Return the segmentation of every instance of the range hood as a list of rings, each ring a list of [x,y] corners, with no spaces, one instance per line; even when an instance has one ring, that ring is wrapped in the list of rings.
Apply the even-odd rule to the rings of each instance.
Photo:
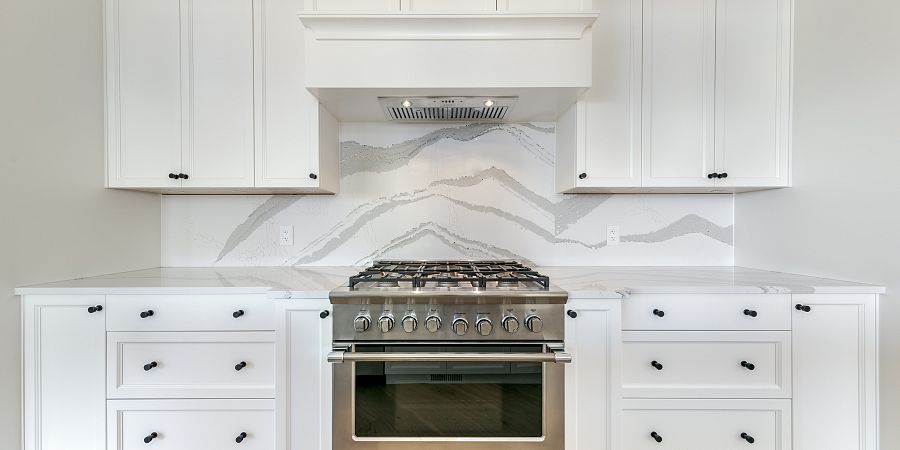
[[[306,28],[304,52],[305,86],[338,120],[347,122],[398,121],[409,122],[462,120],[518,122],[533,121],[554,121],[591,86],[593,61],[591,28],[597,17],[595,13],[522,15],[502,14],[455,15],[347,15],[301,14],[299,19]]]

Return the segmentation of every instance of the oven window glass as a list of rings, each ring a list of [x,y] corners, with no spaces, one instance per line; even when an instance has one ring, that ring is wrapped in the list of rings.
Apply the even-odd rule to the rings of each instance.
[[[355,432],[357,437],[366,438],[417,437],[534,438],[543,436],[542,424],[543,410],[543,365],[539,363],[473,362],[355,362]],[[442,352],[521,353],[543,352],[542,345],[515,345],[511,346],[461,345],[433,346],[411,345],[381,346],[356,345],[355,352]]]

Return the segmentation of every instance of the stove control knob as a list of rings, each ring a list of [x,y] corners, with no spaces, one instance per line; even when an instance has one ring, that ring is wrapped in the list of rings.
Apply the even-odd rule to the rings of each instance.
[[[509,333],[516,333],[519,329],[520,325],[518,319],[513,315],[508,315],[503,318],[501,323],[504,330]]]
[[[460,336],[465,335],[468,331],[469,321],[463,316],[457,315],[454,319],[452,323],[452,328],[454,333]]]
[[[528,329],[534,333],[541,333],[543,330],[543,323],[541,318],[536,315],[531,314],[525,318],[525,324]]]
[[[403,329],[407,333],[411,333],[415,331],[418,326],[418,322],[417,317],[414,311],[408,311],[401,321]]]
[[[477,319],[475,327],[478,334],[482,336],[488,336],[492,333],[493,329],[493,324],[491,320],[486,316],[482,316]]]
[[[383,333],[387,333],[391,331],[395,323],[394,316],[391,312],[385,311],[379,319],[379,327]]]
[[[425,327],[429,332],[434,333],[438,331],[441,328],[442,322],[441,318],[435,313],[433,312],[426,317],[425,323]]]
[[[368,330],[371,324],[371,316],[366,312],[360,312],[354,320],[354,327],[356,332],[360,333],[364,332]]]

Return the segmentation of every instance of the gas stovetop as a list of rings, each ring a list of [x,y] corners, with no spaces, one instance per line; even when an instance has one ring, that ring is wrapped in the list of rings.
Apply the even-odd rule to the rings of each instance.
[[[550,290],[550,279],[516,261],[377,261],[370,267],[349,279],[348,289],[352,291],[379,290],[476,290]]]

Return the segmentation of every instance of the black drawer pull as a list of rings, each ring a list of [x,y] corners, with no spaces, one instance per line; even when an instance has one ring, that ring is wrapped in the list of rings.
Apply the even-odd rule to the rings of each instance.
[[[103,306],[101,305],[97,305],[95,306],[91,306],[87,308],[87,311],[91,314],[95,314],[93,313],[99,312],[103,310]]]
[[[758,316],[758,312],[754,310],[749,309],[745,309],[743,312],[744,315],[754,318]]]
[[[751,444],[754,444],[755,442],[755,438],[754,438],[750,435],[746,433],[741,433],[740,437],[746,441]]]
[[[150,317],[154,315],[154,311],[152,309],[150,310],[144,311],[140,313],[140,316],[142,319]]]
[[[330,316],[330,311],[326,310],[323,310],[319,315],[321,319],[325,319]]]
[[[143,438],[143,443],[148,444],[159,436],[157,432],[152,432],[147,436]]]
[[[244,310],[241,309],[236,311],[232,313],[233,318],[238,318],[244,315],[245,314]]]
[[[651,362],[650,365],[657,370],[660,371],[663,369],[663,365],[659,363],[660,362],[654,360],[654,361]]]
[[[808,312],[807,313],[811,311],[811,307],[807,305],[797,304],[796,303],[795,308],[796,310],[804,312]]]
[[[143,368],[145,371],[149,371],[152,369],[157,367],[158,365],[159,364],[155,361],[153,361],[149,363],[144,365]]]
[[[661,443],[663,441],[662,437],[656,432],[654,431],[650,433],[651,438],[653,438],[657,443]]]
[[[236,437],[235,442],[238,443],[242,443],[243,441],[248,435],[246,432],[242,432]]]
[[[234,366],[234,367],[236,371],[240,371],[241,370],[247,366],[247,364],[245,361],[241,361],[241,362]]]
[[[572,310],[568,310],[567,313],[567,315],[571,318],[577,318],[578,315],[576,311]]]
[[[755,369],[755,365],[746,361],[741,361],[741,366],[751,371],[754,371]]]
[[[655,309],[651,312],[656,316],[661,318],[665,316],[665,312],[661,310],[657,309]]]

